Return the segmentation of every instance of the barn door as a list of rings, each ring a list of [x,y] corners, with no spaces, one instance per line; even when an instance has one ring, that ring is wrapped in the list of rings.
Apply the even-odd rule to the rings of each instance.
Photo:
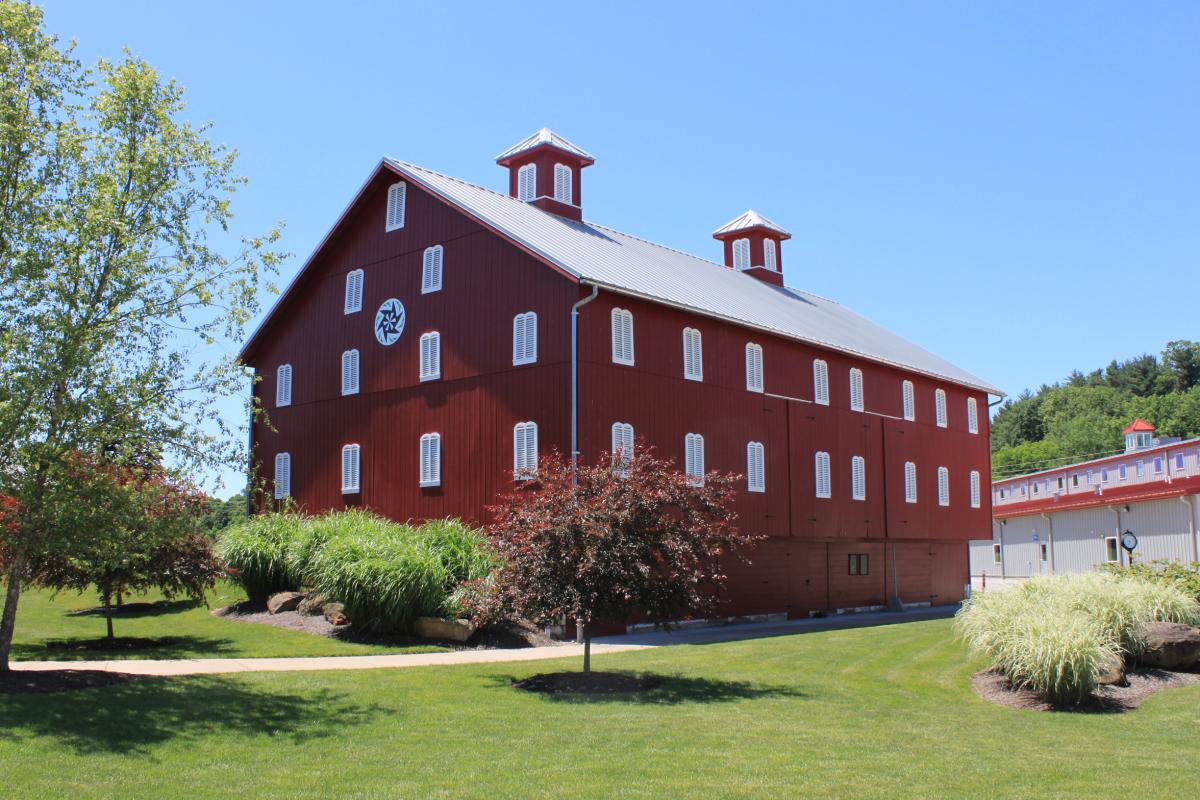
[[[964,587],[968,578],[968,542],[939,542],[929,544],[931,563],[931,594],[930,601],[932,605],[946,605],[961,602],[963,598]]]

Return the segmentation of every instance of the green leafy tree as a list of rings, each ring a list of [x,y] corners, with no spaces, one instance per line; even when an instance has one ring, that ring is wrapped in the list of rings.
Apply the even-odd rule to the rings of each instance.
[[[77,502],[71,483],[71,459],[77,454],[101,454],[118,464],[154,451],[180,475],[199,468],[244,464],[243,438],[223,424],[215,405],[223,397],[245,393],[245,375],[233,359],[200,359],[215,343],[240,339],[246,322],[257,312],[260,284],[282,258],[273,248],[279,232],[239,241],[229,233],[232,194],[245,182],[235,171],[235,153],[207,139],[208,127],[185,122],[183,90],[131,54],[87,70],[43,28],[41,10],[25,2],[0,2],[0,225],[0,492],[17,499],[20,509],[15,526],[2,528],[6,588],[0,627],[0,670],[7,670],[20,590],[34,563],[45,554],[95,546],[89,539],[105,532],[69,530],[60,525],[63,504]]]
[[[1162,357],[1164,371],[1168,376],[1170,388],[1175,391],[1187,391],[1200,384],[1200,343],[1186,340],[1170,341],[1163,350]]]

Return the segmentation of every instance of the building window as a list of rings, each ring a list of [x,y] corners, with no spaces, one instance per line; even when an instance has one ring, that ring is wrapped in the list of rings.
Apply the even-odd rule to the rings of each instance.
[[[1043,563],[1048,561],[1048,547],[1047,543],[1040,543],[1040,559]]]
[[[824,360],[816,359],[813,363],[814,389],[814,402],[818,404],[825,405],[829,405],[828,365]]]
[[[1114,536],[1105,538],[1106,556],[1106,560],[1110,563],[1115,563],[1119,562],[1119,549],[1118,538]]]
[[[1071,477],[1071,482],[1072,488],[1078,488],[1080,484],[1080,478],[1079,474],[1072,474]]]
[[[863,384],[863,374],[861,370],[857,368],[851,368],[849,373],[850,381],[850,409],[856,411],[864,411]]]
[[[937,426],[945,428],[948,424],[947,417],[946,394],[944,390],[939,388],[935,392],[935,406],[936,422]]]
[[[344,301],[344,313],[348,314],[361,311],[362,303],[364,272],[361,268],[347,273],[346,277]]]
[[[736,269],[743,270],[750,268],[750,241],[746,238],[734,240],[732,247],[733,249],[733,264]]]
[[[633,366],[635,362],[634,357],[633,319],[631,311],[618,308],[614,308],[611,313],[612,357],[613,363]]]
[[[704,463],[704,440],[702,434],[690,433],[685,436],[685,473],[690,476],[692,485],[703,486],[705,470]]]
[[[993,563],[998,564],[1002,564],[1002,551],[1001,544],[997,543],[993,543]]]
[[[629,475],[629,466],[632,462],[634,451],[634,427],[628,423],[616,422],[612,427],[611,453],[613,460],[613,472],[623,477]]]
[[[778,267],[777,249],[776,242],[772,239],[764,239],[763,243],[764,255],[764,261],[763,266],[770,270],[777,271]]]
[[[406,183],[400,182],[389,187],[387,198],[387,216],[385,230],[390,232],[404,227],[405,223],[406,199]]]
[[[1035,482],[1031,484],[1031,490],[1032,494],[1036,496],[1040,493],[1040,486],[1041,486],[1040,482]]]
[[[830,456],[828,452],[819,451],[815,453],[815,495],[819,498],[831,498]]]
[[[764,392],[763,377],[763,351],[760,345],[748,342],[745,347],[746,385],[747,391]]]
[[[905,420],[910,421],[915,420],[915,408],[914,385],[909,379],[902,382],[902,398],[903,416]]]
[[[424,251],[422,265],[422,284],[421,293],[425,294],[441,290],[442,286],[443,258],[443,246],[439,244],[428,248]]]
[[[904,466],[905,503],[917,503],[917,474],[915,462],[907,461]]]
[[[518,199],[527,202],[534,200],[536,197],[536,164],[526,164],[518,169]]]
[[[435,380],[441,378],[440,345],[440,332],[427,332],[421,336],[419,342],[420,348],[419,381]]]
[[[1022,498],[1025,498],[1027,494],[1027,487],[1023,485],[1020,488],[1020,494]]]
[[[1118,466],[1118,476],[1119,480],[1127,480],[1127,467],[1124,463]]]
[[[969,473],[970,489],[970,504],[972,508],[981,508],[981,479],[979,471],[972,471]]]
[[[514,316],[513,324],[513,365],[520,365],[533,363],[537,361],[537,313],[531,311]]]
[[[950,506],[949,478],[949,472],[947,467],[939,467],[937,472],[938,478],[938,502],[940,506]]]
[[[441,480],[441,470],[440,433],[428,433],[421,436],[420,440],[419,467],[419,483],[421,487],[431,487],[440,486]]]
[[[1175,469],[1178,471],[1183,471],[1185,468],[1185,457],[1183,453],[1177,453],[1175,456]]]
[[[513,446],[514,480],[527,480],[536,476],[538,467],[538,431],[536,422],[521,422],[514,425]]]
[[[851,477],[852,495],[853,500],[865,501],[866,493],[865,458],[861,456],[854,456],[851,460],[852,473]]]
[[[573,204],[573,177],[571,168],[563,164],[555,164],[554,169],[554,198],[562,203]]]
[[[1136,463],[1136,474],[1138,478],[1144,477],[1145,465],[1143,460],[1138,460]]]
[[[341,481],[343,494],[355,494],[360,492],[360,444],[347,444],[342,449],[342,462]]]
[[[1154,474],[1161,474],[1163,471],[1163,458],[1160,456],[1155,458],[1153,462],[1154,468]]]
[[[1006,499],[1007,490],[1002,488],[998,492],[998,496],[1000,500]]]
[[[275,468],[274,497],[277,499],[282,499],[290,496],[291,492],[290,490],[291,462],[289,453],[284,452],[276,454],[275,459]]]
[[[1064,477],[1060,476],[1056,479],[1057,481],[1057,490],[1062,491],[1065,487],[1065,481]]]
[[[290,405],[292,400],[292,367],[289,363],[277,367],[276,406],[281,407]]]
[[[762,443],[750,441],[747,445],[747,487],[749,492],[765,492],[765,464],[764,447]]]
[[[1087,485],[1093,485],[1096,483],[1094,470],[1089,469],[1087,472]]]
[[[865,576],[869,574],[869,558],[868,554],[849,554],[848,563],[848,574],[852,576]]]
[[[703,364],[701,331],[690,327],[683,330],[683,341],[684,375],[685,379],[703,381]]]
[[[1109,480],[1109,470],[1106,468],[1102,468],[1100,474],[1100,479],[1101,483],[1107,483]]]
[[[341,359],[341,392],[342,396],[357,394],[360,388],[359,360],[359,352],[356,348],[343,352]]]
[[[967,409],[968,431],[972,434],[977,434],[979,429],[978,424],[978,407],[976,398],[971,397],[967,399]]]

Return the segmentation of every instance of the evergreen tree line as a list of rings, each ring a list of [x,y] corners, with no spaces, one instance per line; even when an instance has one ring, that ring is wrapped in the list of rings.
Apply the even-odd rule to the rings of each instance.
[[[1123,429],[1137,416],[1156,426],[1158,437],[1200,437],[1200,342],[1182,340],[1169,342],[1158,357],[1147,354],[1086,373],[1074,371],[1062,382],[1040,387],[1036,392],[1026,390],[1016,398],[1005,401],[993,419],[991,440],[993,477],[1000,478],[1121,452],[1124,448]]]

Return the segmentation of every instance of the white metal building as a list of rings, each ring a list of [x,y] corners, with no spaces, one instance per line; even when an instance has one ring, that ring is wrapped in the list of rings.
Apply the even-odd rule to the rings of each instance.
[[[1183,441],[1154,439],[1154,428],[1139,418],[1127,428],[1125,453],[997,481],[993,485],[993,539],[971,541],[970,564],[972,577],[1021,578],[1044,574],[1087,571],[1106,563],[1128,563],[1130,557],[1121,547],[1121,535],[1133,531],[1138,541],[1131,558],[1141,563],[1164,559],[1185,563],[1200,562],[1200,438]]]

